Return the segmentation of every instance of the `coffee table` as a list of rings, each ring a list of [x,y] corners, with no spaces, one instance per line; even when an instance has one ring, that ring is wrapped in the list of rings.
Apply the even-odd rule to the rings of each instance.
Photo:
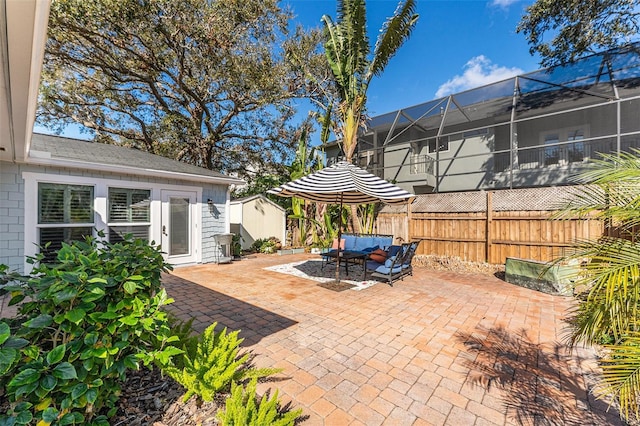
[[[321,269],[324,269],[324,266],[337,260],[338,262],[338,266],[344,265],[346,274],[347,277],[349,274],[349,265],[361,264],[363,268],[363,275],[362,279],[364,280],[366,276],[366,268],[364,263],[368,255],[360,252],[342,251],[338,252],[337,250],[329,252],[319,254],[321,255],[323,260],[322,264]]]

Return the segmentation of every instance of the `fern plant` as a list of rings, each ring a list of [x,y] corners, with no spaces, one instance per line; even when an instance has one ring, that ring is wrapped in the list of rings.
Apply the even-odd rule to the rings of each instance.
[[[257,402],[256,391],[257,380],[255,377],[247,384],[246,391],[241,384],[232,383],[231,394],[227,399],[225,405],[225,411],[218,411],[218,417],[223,426],[235,426],[239,425],[252,426],[260,426],[264,425],[279,426],[292,426],[302,413],[301,409],[290,411],[281,411],[277,389],[272,399],[268,394],[263,395],[259,403]]]
[[[239,330],[228,333],[226,328],[217,334],[215,330],[217,323],[213,323],[202,334],[195,345],[188,345],[184,347],[184,353],[176,358],[173,364],[164,366],[163,370],[186,389],[183,401],[187,401],[194,395],[204,402],[212,401],[216,394],[223,391],[228,391],[233,381],[240,381],[250,378],[256,378],[266,377],[279,372],[279,369],[258,369],[248,366],[249,354],[239,355],[240,345],[243,340],[238,338]]]

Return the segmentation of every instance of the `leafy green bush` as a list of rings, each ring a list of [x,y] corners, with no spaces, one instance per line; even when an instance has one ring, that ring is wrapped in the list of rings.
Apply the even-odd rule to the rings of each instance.
[[[271,237],[266,239],[258,239],[254,241],[251,247],[252,251],[263,253],[273,253],[281,247],[281,243],[279,239],[275,237]]]
[[[253,378],[248,384],[246,390],[240,385],[234,382],[231,389],[231,395],[227,398],[224,411],[218,411],[218,417],[224,426],[235,426],[239,425],[250,426],[260,426],[264,425],[279,426],[290,426],[294,425],[297,418],[301,416],[303,410],[299,409],[294,411],[281,411],[280,406],[277,389],[272,399],[268,394],[263,395],[259,403],[257,402],[256,391],[257,379]]]
[[[125,378],[127,369],[138,369],[140,361],[147,364],[158,358],[170,359],[170,355],[182,352],[170,344],[178,338],[171,337],[166,314],[159,308],[171,302],[161,287],[161,273],[170,269],[163,259],[159,248],[149,246],[147,242],[126,237],[123,242],[115,244],[99,242],[92,238],[62,246],[52,264],[45,264],[42,255],[29,260],[35,265],[31,275],[1,286],[0,294],[11,292],[10,306],[21,302],[17,318],[0,325],[2,372],[0,384],[10,405],[8,413],[0,414],[0,424],[26,424],[32,422],[42,425],[57,424],[108,424],[107,417],[115,413],[121,383]],[[0,283],[8,281],[5,267],[0,272]]]
[[[238,339],[239,330],[228,333],[226,328],[219,333],[215,332],[216,322],[208,327],[196,341],[191,340],[183,347],[184,353],[174,358],[170,364],[162,366],[162,370],[188,390],[183,398],[185,402],[194,395],[206,402],[212,401],[217,393],[228,390],[232,382],[252,378],[266,377],[281,371],[277,369],[256,369],[248,366],[249,354],[239,355],[239,346],[244,339]]]
[[[240,257],[242,253],[242,237],[238,234],[234,234],[232,238],[232,252],[234,257]]]

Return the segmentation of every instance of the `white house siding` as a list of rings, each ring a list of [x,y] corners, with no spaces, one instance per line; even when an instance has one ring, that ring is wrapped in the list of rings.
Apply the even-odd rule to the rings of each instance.
[[[24,183],[20,176],[20,167],[12,163],[0,162],[0,264],[5,264],[12,270],[22,272],[24,264]]]
[[[203,188],[202,203],[202,262],[207,263],[215,261],[221,254],[218,254],[219,248],[215,244],[213,236],[216,234],[229,233],[228,220],[227,186],[217,185]],[[206,203],[210,198],[213,202],[213,208]]]
[[[34,173],[51,175],[53,181],[56,176],[63,176],[86,177],[85,184],[92,184],[92,180],[101,179],[126,182],[130,184],[138,182],[174,187],[201,187],[201,199],[197,200],[202,209],[201,230],[200,238],[201,242],[201,261],[206,263],[215,260],[215,249],[212,237],[213,233],[227,232],[228,222],[226,218],[227,208],[227,186],[160,178],[97,172],[74,169],[50,167],[0,162],[0,264],[7,264],[11,270],[25,273],[25,182],[23,173]],[[208,198],[214,202],[212,211],[218,213],[210,213],[210,209],[207,203]],[[37,200],[29,200],[29,202],[37,207]],[[26,234],[33,233],[31,229]]]

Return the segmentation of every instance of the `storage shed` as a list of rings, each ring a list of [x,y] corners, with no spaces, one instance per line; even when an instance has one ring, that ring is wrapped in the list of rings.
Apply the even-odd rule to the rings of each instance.
[[[277,237],[283,244],[286,240],[286,211],[282,207],[270,200],[265,195],[256,195],[230,201],[230,228],[232,233],[240,235],[242,248],[245,249],[250,248],[254,241],[271,237]]]

